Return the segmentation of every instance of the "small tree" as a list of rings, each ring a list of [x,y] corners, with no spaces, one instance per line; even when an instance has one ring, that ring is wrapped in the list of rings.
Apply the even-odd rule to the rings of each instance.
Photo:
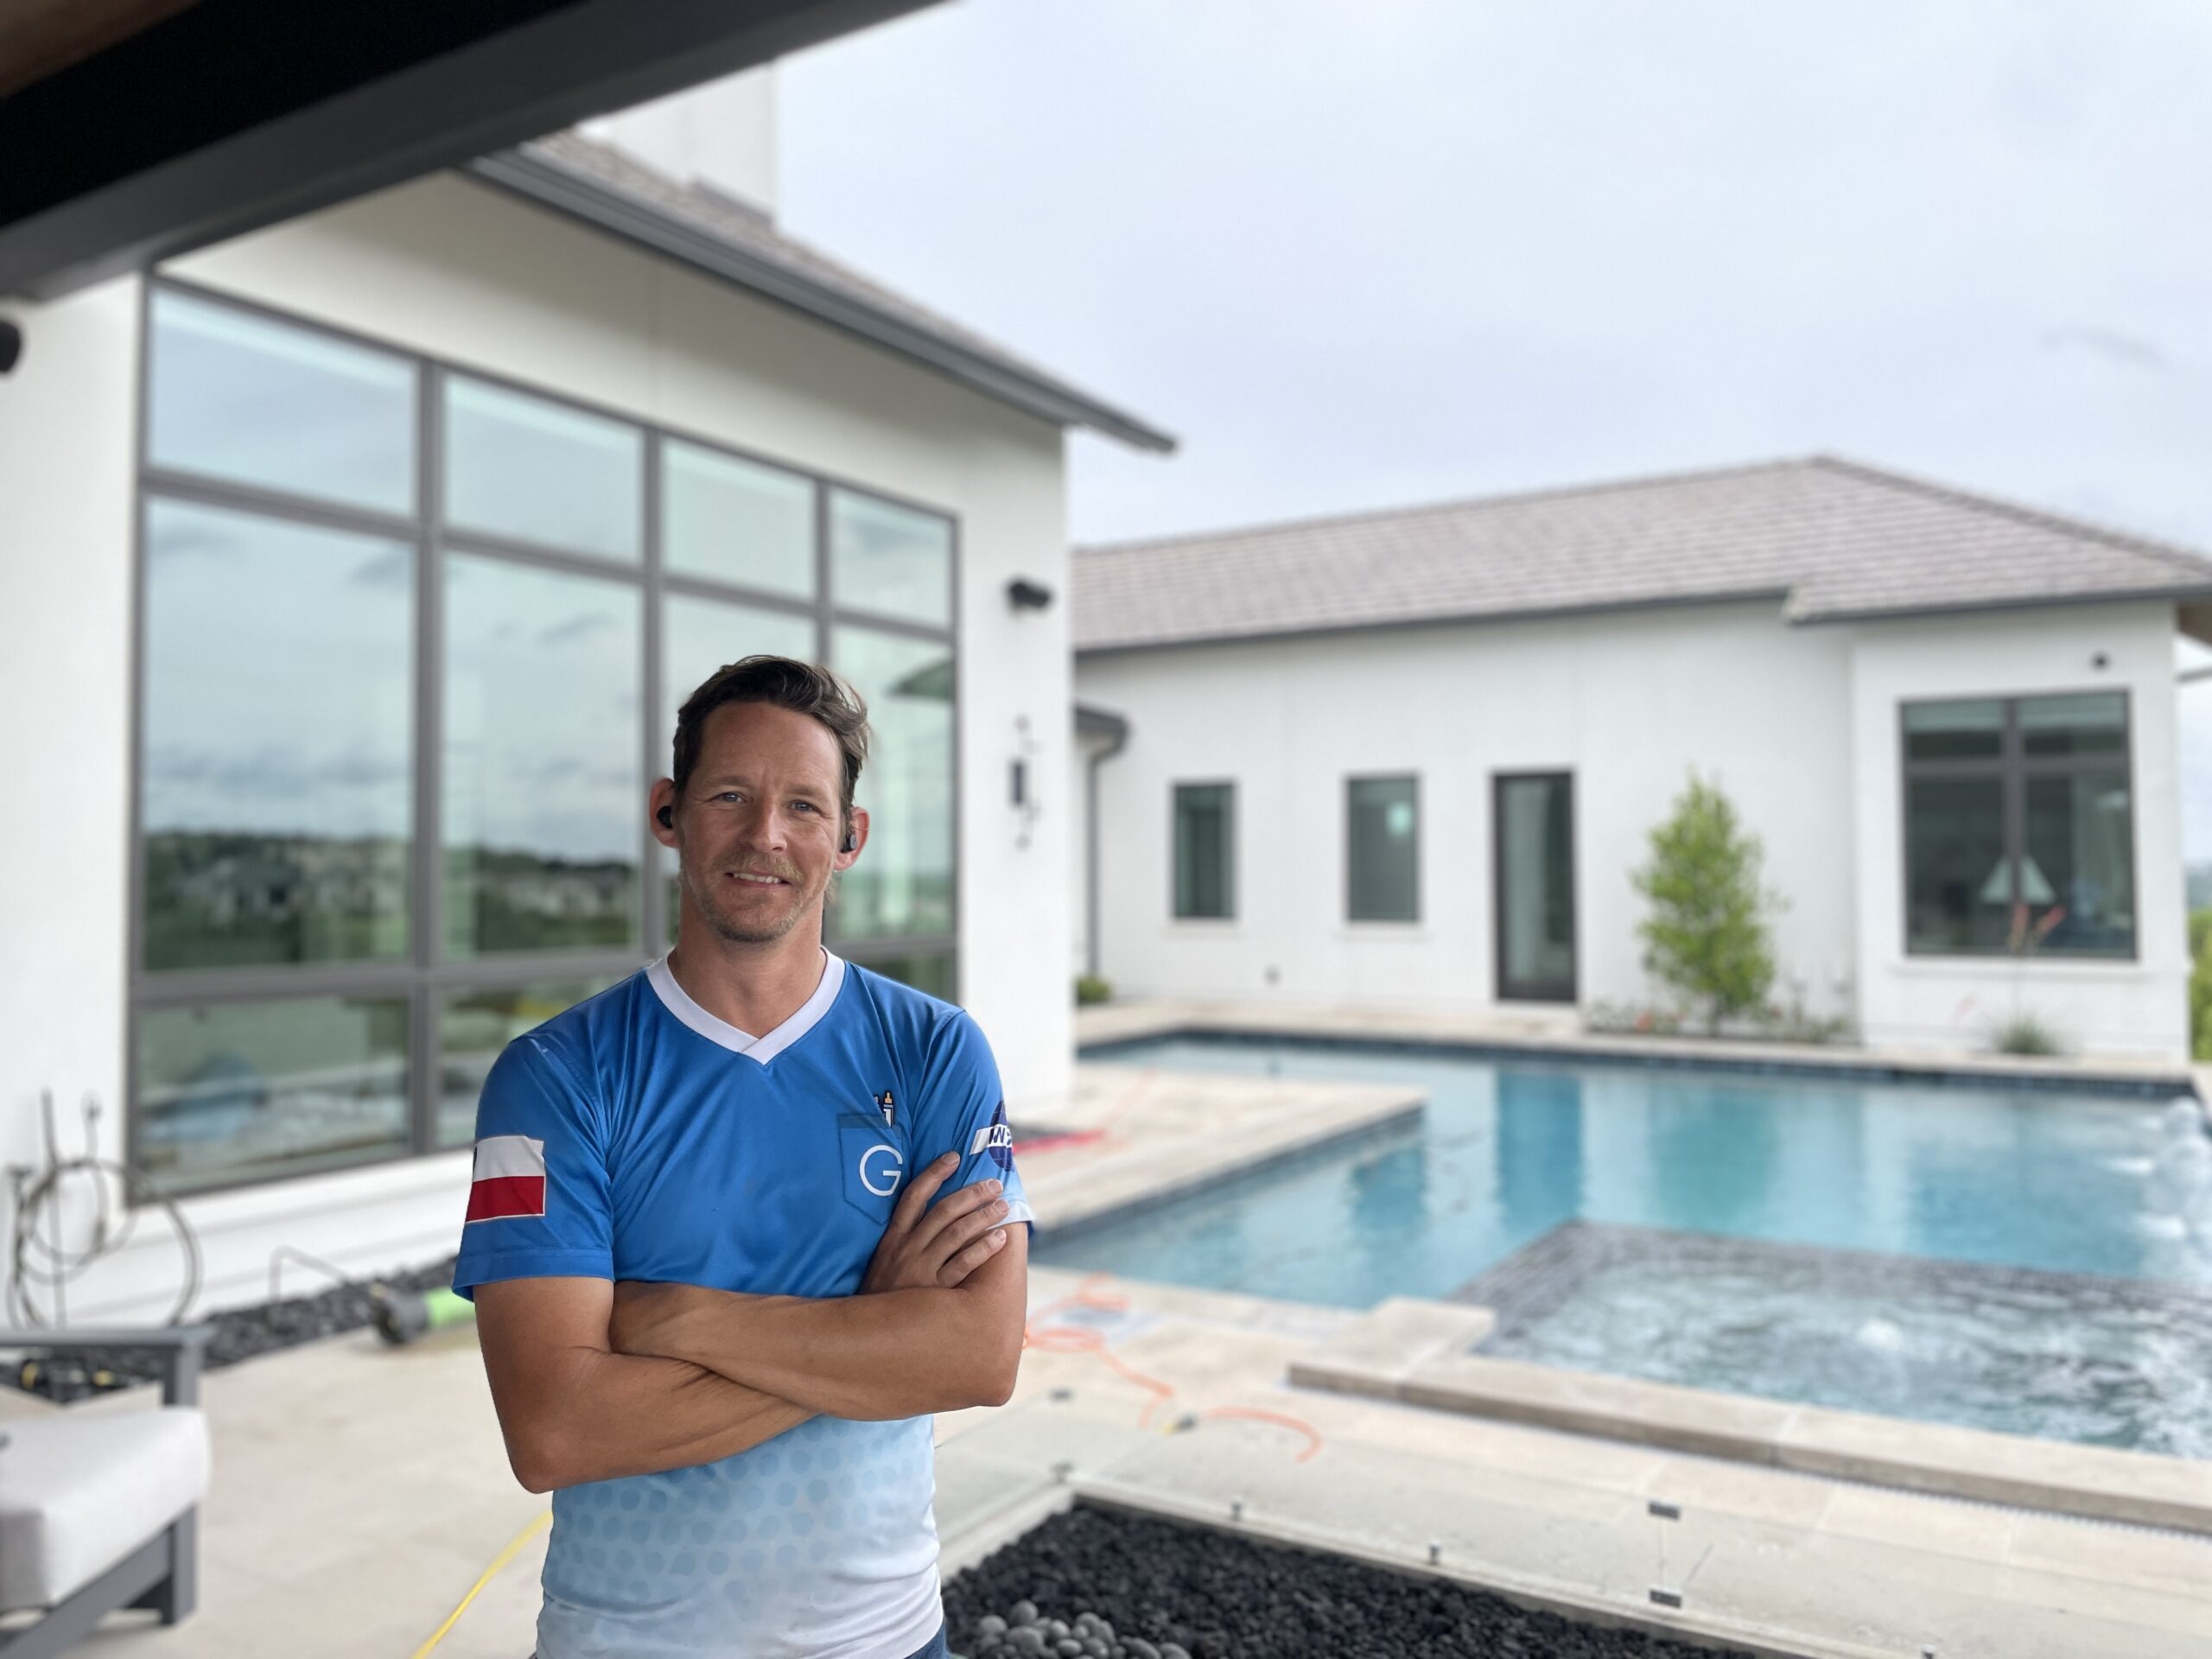
[[[1686,996],[1706,1006],[1708,1030],[1716,1033],[1724,1017],[1763,1007],[1777,972],[1766,916],[1777,902],[1759,886],[1762,848],[1758,839],[1743,828],[1732,804],[1716,785],[1703,782],[1693,772],[1669,818],[1651,830],[1651,860],[1630,877],[1652,906],[1639,928],[1646,968]]]

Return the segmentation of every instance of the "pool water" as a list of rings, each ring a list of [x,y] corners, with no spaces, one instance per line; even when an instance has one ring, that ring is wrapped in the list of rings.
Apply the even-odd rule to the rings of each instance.
[[[2212,1289],[2212,1143],[2193,1100],[1621,1065],[1586,1065],[1306,1044],[1174,1038],[1097,1053],[1104,1065],[1412,1084],[1428,1095],[1422,1120],[1122,1219],[1038,1241],[1038,1262],[1312,1302],[1363,1308],[1392,1294],[1442,1298],[1569,1220],[1954,1262],[2155,1281],[2193,1304]],[[2212,1322],[2166,1322],[2133,1300],[2031,1294],[2023,1309],[1914,1274],[1889,1297],[1861,1282],[1827,1293],[1793,1267],[1736,1263],[1692,1285],[1681,1274],[1638,1275],[1631,1261],[1586,1274],[1548,1317],[1501,1334],[1527,1357],[1624,1374],[2101,1443],[2212,1455]],[[1927,1379],[1949,1371],[1973,1378],[1963,1400],[1942,1400]],[[2050,1363],[2020,1357],[2020,1338],[2041,1328]],[[2080,1410],[2082,1395],[2116,1402]]]

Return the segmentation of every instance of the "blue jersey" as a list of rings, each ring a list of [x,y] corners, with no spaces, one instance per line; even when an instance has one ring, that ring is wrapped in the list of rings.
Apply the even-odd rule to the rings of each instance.
[[[826,953],[819,987],[778,1029],[755,1039],[706,1012],[660,961],[509,1044],[488,1075],[479,1105],[477,1165],[454,1288],[512,1278],[568,1275],[677,1282],[747,1293],[826,1297],[855,1294],[906,1174],[954,1148],[963,1159],[944,1192],[992,1176],[1002,1180],[1011,1220],[1031,1218],[1013,1162],[996,1065],[981,1032],[967,1014]],[[537,1637],[541,1659],[607,1656],[722,1655],[777,1659],[903,1659],[933,1637],[941,1619],[930,1418],[866,1423],[819,1415],[750,1451],[706,1465],[570,1487],[556,1493]]]

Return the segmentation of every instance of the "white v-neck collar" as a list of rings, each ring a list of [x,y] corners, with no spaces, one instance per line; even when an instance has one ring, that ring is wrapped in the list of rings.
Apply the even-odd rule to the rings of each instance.
[[[764,1065],[802,1038],[829,1012],[842,986],[847,963],[823,948],[823,969],[815,991],[794,1014],[766,1034],[755,1037],[727,1022],[696,1003],[672,974],[666,955],[650,964],[645,971],[648,982],[667,1011],[688,1028],[719,1046]]]

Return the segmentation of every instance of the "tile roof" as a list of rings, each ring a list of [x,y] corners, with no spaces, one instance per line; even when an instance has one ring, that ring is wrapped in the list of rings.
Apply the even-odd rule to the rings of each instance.
[[[612,146],[568,130],[468,163],[464,171],[476,178],[687,263],[924,363],[990,395],[1061,423],[1087,426],[1147,450],[1173,451],[1173,436],[780,231],[766,213],[704,185],[672,179]]]
[[[1771,596],[1789,622],[1808,623],[2138,597],[2212,599],[2212,560],[2190,551],[1833,458],[1816,458],[1077,549],[1070,599],[1076,650],[1099,651],[1452,620],[1516,617],[1604,608]]]

